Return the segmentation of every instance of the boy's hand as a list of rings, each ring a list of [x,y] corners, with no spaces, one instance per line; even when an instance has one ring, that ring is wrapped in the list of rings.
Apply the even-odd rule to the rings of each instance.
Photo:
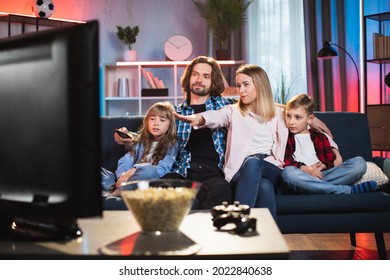
[[[342,157],[338,150],[332,147],[332,150],[336,157],[336,158],[333,163],[333,164],[335,167],[341,164],[343,161]]]
[[[319,162],[315,164],[310,166],[304,166],[306,165],[301,166],[301,170],[310,175],[317,178],[322,180],[323,178],[321,170],[322,172],[322,170],[327,167],[321,162]]]

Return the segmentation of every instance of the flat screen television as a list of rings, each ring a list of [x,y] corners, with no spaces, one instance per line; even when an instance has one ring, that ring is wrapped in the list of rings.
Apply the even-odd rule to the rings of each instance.
[[[99,28],[97,20],[64,28],[46,30],[0,40],[0,236],[12,238],[16,236],[41,239],[69,239],[81,236],[82,232],[77,223],[78,218],[87,217],[98,217],[102,215],[102,206],[100,180],[100,141],[99,94],[99,59],[98,36]]]

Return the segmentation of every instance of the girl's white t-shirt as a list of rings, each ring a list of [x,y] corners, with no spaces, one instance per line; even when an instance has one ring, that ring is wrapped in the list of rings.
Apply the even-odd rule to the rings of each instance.
[[[153,144],[152,145],[150,151],[147,155],[146,158],[146,162],[142,163],[135,164],[134,167],[136,168],[138,166],[147,166],[151,165],[151,162],[152,156],[158,144],[158,143],[159,142],[155,141],[151,143]]]

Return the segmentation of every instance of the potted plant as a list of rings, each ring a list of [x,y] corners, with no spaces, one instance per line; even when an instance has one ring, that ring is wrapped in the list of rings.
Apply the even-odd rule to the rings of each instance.
[[[274,92],[274,99],[276,103],[282,104],[286,104],[289,99],[294,95],[293,91],[297,78],[296,78],[290,82],[285,73],[281,69],[281,75],[276,89]]]
[[[212,32],[214,37],[219,41],[219,45],[216,54],[217,59],[227,59],[228,49],[227,42],[230,37],[232,32],[244,24],[246,20],[246,10],[253,0],[248,1],[242,0],[207,0],[203,1],[193,1],[200,15],[206,20],[208,27]],[[224,57],[220,57],[222,53]]]
[[[134,50],[132,50],[132,44],[136,43],[136,38],[139,33],[139,26],[132,27],[128,26],[125,27],[117,26],[117,29],[116,34],[122,43],[128,46],[128,50],[125,53],[125,60],[128,61],[136,61],[137,59],[137,52]]]
[[[289,99],[290,99],[291,91],[291,87],[288,87],[287,85],[286,76],[282,70],[281,75],[281,79],[278,83],[276,91],[274,93],[274,101],[280,104],[286,104]]]

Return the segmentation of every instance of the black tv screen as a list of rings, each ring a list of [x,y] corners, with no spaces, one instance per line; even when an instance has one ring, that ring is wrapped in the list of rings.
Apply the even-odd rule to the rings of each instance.
[[[46,30],[0,40],[0,223],[4,233],[11,226],[12,231],[27,233],[31,237],[50,234],[68,237],[64,231],[77,230],[77,219],[83,217],[101,216],[102,210],[100,180],[100,154],[99,87],[99,72],[98,21],[92,21],[87,23],[65,28]]]

